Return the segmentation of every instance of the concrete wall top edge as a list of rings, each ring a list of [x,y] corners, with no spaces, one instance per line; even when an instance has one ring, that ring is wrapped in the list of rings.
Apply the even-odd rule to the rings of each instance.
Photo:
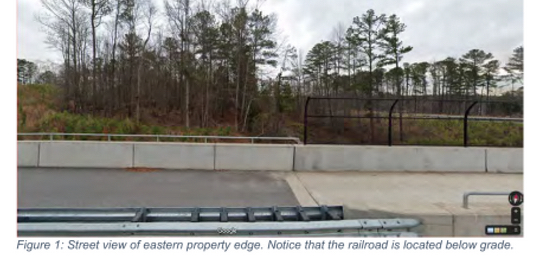
[[[121,144],[134,145],[132,144],[141,145],[169,145],[167,144],[174,145],[195,145],[199,146],[203,145],[212,146],[216,144],[210,143],[194,143],[172,142],[143,142],[121,141],[91,141],[87,140],[83,141],[67,140],[62,141],[60,140],[51,141],[45,140],[43,141],[17,141],[20,143],[52,143],[75,143],[82,144],[80,143],[99,144]]]
[[[522,147],[486,147],[483,149],[490,150],[518,150],[522,151],[525,149]]]
[[[390,146],[380,145],[324,145],[310,144],[306,145],[300,144],[263,144],[257,143],[253,144],[247,143],[199,143],[177,142],[143,142],[121,141],[91,141],[57,140],[53,141],[45,140],[40,141],[28,140],[19,140],[20,143],[48,143],[52,142],[71,143],[90,143],[113,144],[127,144],[150,145],[173,145],[196,146],[215,146],[224,147],[229,146],[233,147],[238,146],[265,147],[286,147],[309,148],[338,148],[361,149],[386,149],[390,148],[397,149],[429,149],[462,150],[466,149],[473,150],[523,150],[523,147],[471,147],[449,146],[419,146],[411,145],[407,146],[397,145]]]
[[[132,142],[112,141],[78,141],[70,140],[67,140],[63,141],[36,141],[36,142],[44,144],[51,143],[60,143],[64,144],[68,143],[79,144],[112,144],[131,145],[137,142]]]
[[[63,141],[59,140],[51,141],[47,140],[39,141],[17,141],[20,143],[75,143],[82,144],[80,143],[99,144],[119,144],[152,145],[170,145],[193,146],[209,146],[232,147],[242,146],[257,147],[266,147],[270,148],[281,147],[286,147],[290,148],[294,147],[294,144],[266,144],[234,143],[200,143],[178,142],[143,142],[121,141],[92,141],[84,140],[86,141],[65,140]]]
[[[142,145],[174,145],[179,146],[177,145],[186,146],[213,146],[217,144],[213,143],[197,143],[179,142],[130,142],[131,144]]]
[[[338,148],[361,149],[423,149],[458,150],[483,150],[488,149],[483,147],[470,147],[448,146],[413,146],[409,145],[409,146],[396,145],[392,146],[380,145],[316,145],[294,145],[298,148]],[[506,148],[491,148],[494,149],[508,149]],[[513,148],[516,149],[518,148]]]
[[[259,147],[266,147],[270,148],[283,147],[294,147],[294,144],[260,144],[254,143],[256,144],[244,143],[216,143],[215,145],[218,147],[236,147],[240,146]]]

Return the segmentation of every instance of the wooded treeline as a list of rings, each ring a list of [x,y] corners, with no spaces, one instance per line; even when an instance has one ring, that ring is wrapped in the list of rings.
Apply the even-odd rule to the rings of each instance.
[[[62,69],[56,73],[48,71],[35,76],[34,68],[18,60],[19,83],[33,82],[50,83],[63,87],[63,107],[73,112],[107,116],[127,116],[137,122],[152,118],[162,119],[187,126],[211,127],[229,123],[239,132],[272,132],[278,130],[286,114],[299,119],[306,96],[355,96],[370,97],[391,96],[395,97],[428,95],[447,99],[456,98],[481,98],[488,99],[501,80],[522,86],[523,66],[523,47],[514,48],[512,57],[505,67],[489,53],[475,48],[459,58],[450,57],[436,62],[404,63],[402,57],[414,49],[401,41],[400,36],[407,26],[395,15],[376,14],[372,9],[355,18],[347,29],[342,23],[336,26],[331,39],[316,44],[306,55],[292,46],[283,44],[276,34],[276,15],[261,12],[259,7],[248,5],[248,1],[239,0],[235,3],[224,1],[213,4],[204,1],[184,0],[165,0],[163,11],[156,7],[154,1],[144,0],[42,0],[43,11],[38,18],[48,34],[48,43],[63,54]],[[498,73],[504,68],[507,76]]]

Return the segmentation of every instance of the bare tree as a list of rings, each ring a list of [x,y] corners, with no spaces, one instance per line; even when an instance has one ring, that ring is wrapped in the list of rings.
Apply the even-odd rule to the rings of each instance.
[[[141,53],[139,56],[139,58],[143,59],[144,53],[146,51],[146,47],[150,38],[152,30],[152,26],[157,10],[155,6],[152,1],[145,1],[142,10],[142,15],[145,20],[146,25],[147,29],[147,33],[146,37],[142,46]],[[140,101],[141,97],[140,92],[140,87],[142,68],[143,60],[139,60],[138,64],[137,81],[137,94],[136,117],[136,122],[139,123],[140,121]]]
[[[180,40],[181,64],[181,81],[185,86],[185,106],[184,110],[185,116],[185,124],[187,128],[190,124],[189,121],[190,116],[189,112],[190,90],[189,83],[190,83],[188,62],[187,61],[189,57],[190,41],[189,25],[190,21],[190,0],[171,0],[169,1],[165,1],[165,12],[169,20],[169,24],[175,37]],[[174,31],[179,31],[179,34],[175,34]]]
[[[110,0],[81,0],[81,2],[87,6],[90,10],[90,17],[92,40],[92,63],[93,67],[92,72],[92,100],[93,104],[95,110],[98,101],[97,86],[97,50],[97,38],[96,34],[97,28],[101,25],[103,16],[107,15],[111,11]]]
[[[74,98],[77,102],[78,106],[82,106],[82,97],[80,92],[81,66],[82,55],[84,35],[79,34],[84,33],[87,22],[87,14],[85,13],[79,0],[41,0],[44,12],[37,16],[37,20],[44,26],[48,33],[48,43],[57,48],[63,50],[64,56],[68,58],[65,63],[64,71],[70,79],[66,86],[66,93],[65,98],[66,100]]]

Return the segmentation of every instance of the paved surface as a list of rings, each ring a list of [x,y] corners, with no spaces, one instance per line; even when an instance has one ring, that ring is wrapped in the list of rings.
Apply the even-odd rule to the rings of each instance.
[[[192,207],[197,206],[214,207],[273,206],[297,206],[298,202],[286,181],[271,174],[260,172],[224,172],[202,171],[168,171],[146,172],[131,172],[119,169],[69,169],[19,168],[18,173],[18,207],[138,207],[142,206],[153,207]]]
[[[479,191],[509,192],[523,189],[523,174],[467,173],[440,173],[384,172],[380,173],[358,172],[285,172],[181,171],[167,170],[151,172],[132,172],[119,169],[69,169],[19,168],[18,181],[18,202],[20,207],[70,207],[155,206],[229,206],[314,205],[345,205],[348,209],[360,212],[364,216],[372,213],[378,217],[385,212],[412,213],[442,213],[462,207],[462,196],[464,192]],[[507,198],[503,196],[470,196],[470,209],[486,207],[508,207]]]
[[[282,206],[344,205],[346,219],[371,218],[419,218],[423,225],[413,230],[424,236],[468,236],[480,237],[484,236],[484,225],[510,225],[510,206],[506,196],[470,196],[468,209],[461,208],[463,192],[479,191],[510,192],[514,190],[523,191],[523,174],[469,173],[446,173],[380,172],[376,173],[362,172],[281,172],[181,171],[131,172],[119,169],[37,169],[19,168],[18,179],[18,207],[184,207],[203,206],[207,207]]]
[[[313,202],[320,204],[344,205],[346,219],[365,218],[416,218],[421,220],[422,225],[413,230],[423,236],[442,237],[484,237],[485,225],[506,225],[511,224],[510,207],[506,196],[471,196],[469,200],[469,209],[463,209],[462,204],[463,192],[480,191],[509,192],[516,190],[523,192],[523,174],[465,173],[411,173],[407,172],[395,173],[333,172],[334,173],[304,172],[295,174],[296,180],[300,183],[290,185],[303,187],[292,187],[295,192],[305,191],[302,195],[296,195],[301,203]]]
[[[523,174],[469,173],[423,173],[403,172],[397,173],[391,172],[377,173],[355,172],[300,172],[295,175],[306,190],[311,198],[297,198],[302,202],[315,202],[319,204],[337,204],[345,205],[350,211],[354,211],[364,217],[371,215],[379,217],[385,214],[389,216],[404,214],[414,214],[418,213],[431,214],[443,214],[449,212],[467,212],[480,209],[488,209],[493,210],[502,209],[505,214],[511,209],[506,196],[471,196],[469,200],[469,210],[461,209],[463,193],[472,191],[487,192],[510,192],[514,190],[523,191]]]

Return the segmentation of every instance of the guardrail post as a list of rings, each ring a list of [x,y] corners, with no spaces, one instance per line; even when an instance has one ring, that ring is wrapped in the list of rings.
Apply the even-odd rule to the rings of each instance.
[[[389,112],[389,116],[388,131],[388,146],[391,146],[392,144],[392,115],[394,108],[399,100],[400,99],[396,99],[392,105]]]
[[[51,134],[49,134],[49,137],[50,141],[53,141],[53,135]]]
[[[159,139],[159,135],[156,135],[156,141],[159,142],[160,140]]]
[[[307,116],[308,110],[308,105],[310,100],[310,96],[309,98],[308,96],[305,104],[304,113],[304,129],[303,136],[304,145],[308,144],[307,143],[307,122],[308,114]]]
[[[471,110],[478,102],[479,101],[474,101],[467,109],[465,113],[464,120],[464,147],[468,147],[468,117]]]
[[[110,142],[111,141],[111,137],[109,133],[107,136],[108,141]]]
[[[503,196],[503,195],[507,196],[511,193],[507,192],[467,192],[463,194],[463,208],[468,209],[469,200],[469,196],[473,195],[492,196],[498,195]]]

